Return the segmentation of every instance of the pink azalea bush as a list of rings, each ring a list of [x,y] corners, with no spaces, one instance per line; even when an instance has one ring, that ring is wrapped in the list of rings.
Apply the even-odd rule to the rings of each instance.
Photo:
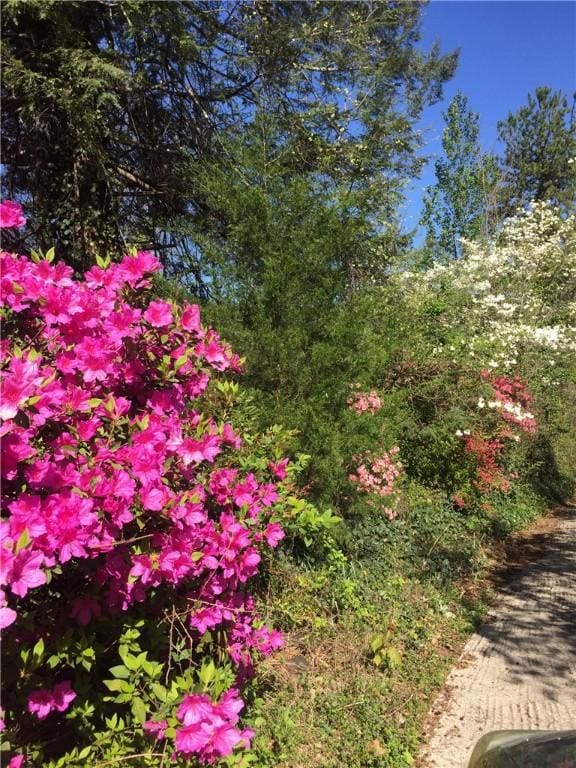
[[[403,472],[402,464],[399,459],[399,446],[394,446],[389,451],[385,451],[377,456],[365,456],[354,472],[349,475],[349,480],[357,487],[359,491],[379,497],[387,502],[384,511],[387,517],[391,520],[398,516],[395,506],[399,498],[399,491],[397,483]]]
[[[369,392],[355,391],[348,397],[347,402],[348,405],[355,413],[360,414],[366,413],[373,414],[382,408],[382,402],[380,397],[376,391],[373,390]],[[350,385],[352,389],[356,389],[361,385]]]
[[[355,469],[349,474],[348,479],[360,493],[367,494],[369,498],[368,505],[381,507],[382,499],[385,504],[383,511],[390,521],[395,519],[398,514],[396,507],[400,497],[400,493],[397,482],[403,473],[403,468],[399,458],[400,446],[394,446],[388,451],[369,451],[352,458],[356,463]],[[367,392],[362,391],[359,383],[348,384],[353,393],[347,398],[347,406],[357,415],[369,414],[373,415],[380,411],[383,404],[380,395],[374,390]]]
[[[4,328],[0,359],[3,502],[1,523],[0,618],[4,631],[6,733],[19,761],[25,753],[35,754],[34,765],[58,757],[57,765],[89,764],[103,743],[118,756],[153,749],[153,742],[169,743],[173,761],[212,763],[251,743],[252,731],[237,726],[244,703],[238,691],[253,673],[256,660],[282,646],[281,635],[261,621],[247,583],[259,573],[264,555],[284,538],[282,515],[287,459],[257,455],[256,441],[248,447],[229,419],[220,418],[211,379],[242,370],[240,360],[214,330],[201,324],[199,307],[151,298],[150,278],[161,267],[152,253],[138,252],[112,264],[102,260],[78,280],[68,266],[53,262],[53,253],[32,258],[2,252],[1,305]],[[21,226],[24,220],[18,206],[2,203],[1,226]],[[36,727],[40,720],[62,729],[60,742],[73,750],[60,757],[48,732]]]
[[[464,451],[472,460],[472,487],[481,495],[489,494],[494,491],[507,494],[512,490],[512,481],[519,475],[506,469],[508,455],[513,444],[519,443],[523,435],[533,435],[537,430],[537,421],[535,415],[530,411],[533,399],[524,381],[518,376],[512,378],[502,375],[497,375],[489,370],[482,370],[479,377],[488,386],[487,397],[480,397],[477,402],[477,412],[482,418],[482,423],[469,430],[457,430],[456,435],[461,438]],[[470,500],[458,492],[453,497],[454,504],[461,509],[467,506]]]

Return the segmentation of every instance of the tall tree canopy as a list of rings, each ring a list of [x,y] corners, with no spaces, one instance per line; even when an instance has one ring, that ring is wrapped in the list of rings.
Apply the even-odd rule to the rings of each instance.
[[[423,3],[291,1],[215,3],[207,0],[61,2],[57,0],[7,0],[3,9],[3,82],[5,183],[10,196],[25,201],[38,229],[57,243],[59,253],[77,267],[90,263],[96,251],[117,249],[129,241],[155,248],[176,264],[184,255],[198,290],[207,289],[199,266],[193,267],[195,235],[213,224],[213,215],[197,177],[208,162],[228,163],[227,140],[237,135],[264,110],[277,116],[276,150],[286,155],[286,167],[337,184],[344,180],[350,189],[366,189],[379,184],[397,195],[405,179],[418,173],[421,162],[415,155],[420,139],[414,125],[424,106],[441,98],[441,86],[455,70],[456,54],[442,55],[436,45],[427,53],[416,48]]]
[[[576,94],[573,94],[571,103],[566,94],[554,92],[548,87],[537,88],[534,95],[529,94],[527,104],[498,124],[499,137],[504,143],[504,160],[509,211],[531,201],[550,201],[568,210],[573,209],[576,201]]]
[[[443,115],[446,125],[442,138],[443,155],[435,163],[436,183],[427,188],[424,199],[424,211],[421,222],[426,227],[426,247],[435,260],[443,257],[458,258],[462,252],[461,238],[475,238],[479,236],[488,236],[495,226],[497,188],[499,175],[497,158],[493,155],[483,153],[479,143],[479,116],[469,109],[467,97],[458,92]]]

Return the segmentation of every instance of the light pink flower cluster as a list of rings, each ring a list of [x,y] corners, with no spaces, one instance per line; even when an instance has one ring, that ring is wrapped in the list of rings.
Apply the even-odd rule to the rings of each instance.
[[[285,534],[272,515],[278,496],[276,480],[285,476],[285,461],[273,464],[260,476],[227,465],[243,442],[231,424],[219,422],[196,405],[214,372],[240,371],[240,361],[214,330],[201,325],[199,307],[148,298],[149,277],[161,267],[152,253],[140,252],[108,267],[94,266],[78,281],[68,266],[2,252],[1,303],[5,329],[0,348],[2,475],[4,489],[1,520],[0,619],[4,628],[16,623],[20,600],[39,589],[47,590],[72,565],[77,592],[68,594],[61,610],[82,627],[154,600],[158,589],[172,588],[187,604],[190,629],[199,636],[218,627],[228,638],[228,650],[241,678],[250,671],[254,653],[267,654],[281,644],[280,634],[262,626],[245,583],[258,572],[262,547],[275,547]],[[198,753],[209,761],[226,745],[250,740],[232,728],[238,721],[224,712],[242,704],[235,690],[201,721],[206,740],[178,738],[186,753]],[[29,694],[27,709],[41,719],[69,704],[75,695],[67,682]],[[2,208],[2,220],[19,227],[17,211]],[[196,722],[182,704],[185,728]]]
[[[350,481],[356,485],[361,492],[373,494],[385,499],[396,501],[398,496],[398,491],[396,484],[403,471],[402,465],[399,460],[399,447],[395,446],[388,451],[375,458],[366,457],[365,459],[349,477]],[[397,511],[391,506],[387,506],[384,510],[389,519],[394,519],[397,515]]]
[[[367,392],[356,391],[348,397],[347,402],[348,406],[357,414],[368,413],[373,414],[382,408],[382,402],[377,392],[373,391]],[[353,387],[360,385],[352,385]]]

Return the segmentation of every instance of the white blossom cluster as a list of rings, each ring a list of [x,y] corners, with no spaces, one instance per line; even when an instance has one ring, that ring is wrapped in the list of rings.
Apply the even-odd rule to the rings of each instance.
[[[506,223],[494,243],[489,245],[463,240],[463,258],[446,263],[437,264],[424,273],[405,272],[394,277],[400,292],[418,302],[432,295],[439,295],[448,288],[463,294],[466,319],[459,322],[469,327],[469,355],[492,369],[511,370],[527,348],[546,349],[551,366],[561,357],[576,352],[576,215],[562,217],[557,209],[547,203],[533,203],[529,210],[523,211]],[[435,353],[441,352],[437,345]]]

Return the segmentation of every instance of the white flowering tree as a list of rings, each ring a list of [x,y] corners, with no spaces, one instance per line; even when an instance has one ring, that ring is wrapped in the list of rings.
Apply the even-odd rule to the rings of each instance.
[[[444,264],[438,264],[423,274],[403,273],[396,278],[406,297],[419,303],[448,292],[460,294],[457,313],[444,318],[444,322],[455,323],[464,332],[461,342],[480,365],[512,371],[521,357],[537,357],[541,364],[553,366],[572,359],[576,350],[576,215],[563,217],[557,209],[545,203],[534,203],[528,210],[520,212],[506,223],[497,241],[489,245],[463,240],[463,258]]]

